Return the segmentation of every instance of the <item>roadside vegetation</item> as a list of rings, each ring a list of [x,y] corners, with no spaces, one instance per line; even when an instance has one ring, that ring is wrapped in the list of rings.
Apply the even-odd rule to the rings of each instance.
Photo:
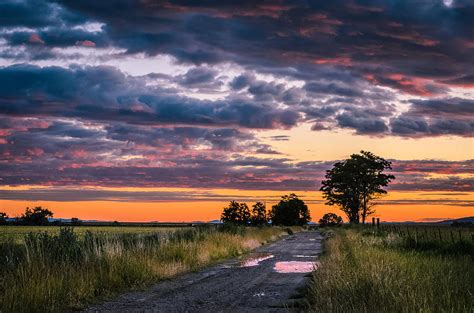
[[[62,228],[56,233],[38,231],[26,234],[21,238],[9,236],[0,237],[0,312],[41,312],[62,311],[82,308],[92,301],[114,295],[120,291],[143,287],[148,284],[208,265],[223,259],[237,256],[287,233],[282,227],[240,227],[232,225],[219,226],[207,226],[169,231],[163,231],[126,233],[120,232],[112,233],[86,231],[79,234],[71,227]]]
[[[474,312],[474,243],[472,229],[454,229],[448,226],[431,227],[427,228],[411,226],[386,227],[382,228],[370,227],[353,227],[326,228],[325,232],[328,239],[326,243],[326,251],[321,260],[321,266],[313,273],[312,280],[307,297],[308,303],[308,311],[321,312]]]

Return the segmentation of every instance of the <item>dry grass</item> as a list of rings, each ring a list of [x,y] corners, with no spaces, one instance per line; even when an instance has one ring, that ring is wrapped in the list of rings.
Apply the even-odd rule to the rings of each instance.
[[[413,247],[410,242],[393,233],[372,234],[361,229],[339,229],[326,243],[327,250],[321,261],[321,267],[313,273],[313,280],[308,296],[309,310],[317,312],[474,312],[474,257],[470,243],[464,243],[464,247],[456,246],[449,248],[429,245]]]

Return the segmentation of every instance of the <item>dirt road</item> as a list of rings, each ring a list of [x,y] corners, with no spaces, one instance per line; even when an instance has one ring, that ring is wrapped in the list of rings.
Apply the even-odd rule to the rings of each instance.
[[[322,237],[318,232],[309,231],[294,234],[276,242],[259,248],[242,260],[235,259],[226,261],[217,265],[196,272],[183,275],[175,279],[158,283],[146,291],[127,293],[111,301],[89,308],[89,312],[93,311],[188,312],[283,312],[297,307],[301,300],[301,289],[309,280],[308,274],[317,264],[317,256],[321,251]]]

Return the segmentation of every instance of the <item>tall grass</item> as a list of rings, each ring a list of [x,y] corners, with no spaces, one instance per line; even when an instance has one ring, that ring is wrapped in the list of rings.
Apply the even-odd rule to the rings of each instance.
[[[114,235],[118,233],[128,233],[141,234],[161,232],[169,232],[177,230],[182,230],[190,227],[173,227],[165,226],[167,227],[131,226],[79,226],[74,228],[75,233],[81,236],[88,232],[99,233],[106,235],[109,234]],[[21,241],[24,237],[30,233],[45,232],[51,234],[59,234],[60,229],[64,227],[58,226],[39,226],[1,225],[0,230],[0,241],[11,238],[15,239],[17,241]]]
[[[375,232],[364,229],[338,229],[326,243],[326,252],[321,261],[321,266],[313,274],[312,281],[308,295],[309,311],[328,312],[474,312],[474,242],[438,242],[434,241],[414,242],[413,238],[402,236],[392,232]]]
[[[282,229],[266,227],[260,229],[199,227],[171,232],[161,232],[142,234],[124,233],[106,234],[87,232],[79,237],[71,228],[62,228],[58,234],[40,233],[30,233],[20,242],[13,239],[5,239],[0,242],[0,312],[47,312],[82,308],[92,301],[109,296],[126,289],[139,288],[161,279],[168,278],[180,273],[194,270],[223,258],[232,257],[254,248],[283,234]]]

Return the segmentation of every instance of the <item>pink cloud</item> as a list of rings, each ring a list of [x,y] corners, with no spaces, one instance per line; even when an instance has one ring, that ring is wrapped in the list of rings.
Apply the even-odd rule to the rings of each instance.
[[[40,44],[45,44],[45,43],[38,34],[34,33],[35,34],[31,34],[29,38],[29,42],[31,43]]]
[[[95,42],[89,40],[85,40],[83,41],[78,41],[76,42],[76,46],[89,47],[96,47],[96,46]]]

